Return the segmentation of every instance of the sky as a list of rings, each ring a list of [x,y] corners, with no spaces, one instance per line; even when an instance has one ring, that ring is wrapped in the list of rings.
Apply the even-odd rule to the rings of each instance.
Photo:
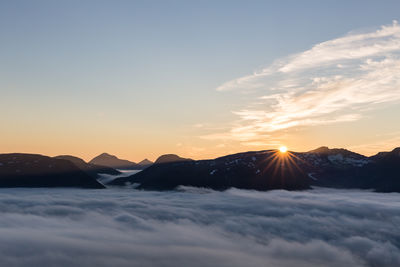
[[[323,145],[346,148],[368,155],[390,150],[400,145],[400,31],[400,1],[41,1],[15,1],[1,0],[0,5],[0,153],[21,152],[50,155],[71,154],[88,160],[104,151],[135,162],[147,158],[154,160],[161,154],[172,153],[196,159],[212,158],[236,152],[276,148],[284,144],[292,151],[307,151]]]

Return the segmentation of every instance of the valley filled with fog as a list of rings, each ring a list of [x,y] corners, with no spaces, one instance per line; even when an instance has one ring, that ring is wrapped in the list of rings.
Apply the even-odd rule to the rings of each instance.
[[[293,192],[279,190],[267,192],[250,191],[234,189],[221,192],[198,188],[183,187],[175,191],[160,192],[117,189],[99,190],[69,189],[0,189],[0,266],[7,266],[210,266],[400,266],[400,193],[375,193],[366,191],[321,189]]]

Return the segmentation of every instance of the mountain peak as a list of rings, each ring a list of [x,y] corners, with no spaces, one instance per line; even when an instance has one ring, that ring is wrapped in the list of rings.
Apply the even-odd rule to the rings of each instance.
[[[102,153],[94,158],[88,163],[93,164],[105,166],[117,169],[138,169],[138,165],[134,162],[132,162],[128,160],[120,159],[117,157],[113,155],[111,155],[107,153]]]
[[[138,165],[149,165],[153,164],[153,162],[149,160],[147,158],[143,160],[138,163]]]
[[[165,155],[161,155],[155,162],[155,164],[165,163],[174,162],[191,161],[192,159],[187,158],[183,158],[175,154],[163,154]]]
[[[390,152],[392,153],[395,153],[400,155],[400,147],[398,147],[394,149]]]
[[[105,158],[114,158],[119,159],[114,155],[112,155],[108,153],[105,152],[101,154],[96,157],[96,158],[100,157]]]

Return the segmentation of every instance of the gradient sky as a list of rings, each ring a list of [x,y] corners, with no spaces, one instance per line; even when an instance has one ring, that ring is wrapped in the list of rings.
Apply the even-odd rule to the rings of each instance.
[[[295,151],[306,151],[322,145],[348,148],[368,155],[400,146],[400,25],[400,1],[110,1],[2,1],[0,8],[0,152],[26,152],[50,155],[71,154],[87,160],[104,151],[136,162],[146,157],[152,160],[163,153],[173,153],[197,159],[213,157],[241,151],[269,149],[284,145]]]

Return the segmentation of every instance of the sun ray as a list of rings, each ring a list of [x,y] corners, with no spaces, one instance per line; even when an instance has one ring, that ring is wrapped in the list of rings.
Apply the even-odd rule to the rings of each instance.
[[[299,165],[299,163],[303,163],[304,161],[294,153],[287,150],[287,147],[281,147],[278,149],[265,151],[265,158],[261,161],[265,163],[265,167],[261,168],[261,173],[264,175],[268,174],[268,179],[271,179],[271,182],[276,184],[277,182],[283,185],[287,183],[286,178],[290,177],[295,178],[297,172],[305,172]]]

